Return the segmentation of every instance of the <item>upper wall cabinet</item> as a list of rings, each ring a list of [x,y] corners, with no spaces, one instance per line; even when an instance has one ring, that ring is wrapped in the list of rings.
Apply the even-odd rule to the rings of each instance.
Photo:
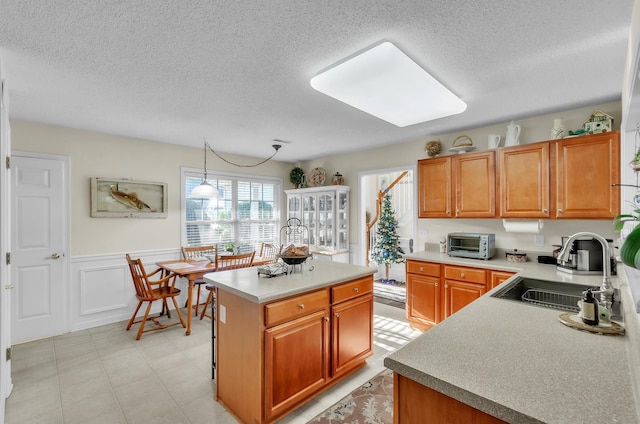
[[[452,217],[451,155],[437,158],[418,160],[418,214],[419,218],[448,218]]]
[[[607,133],[522,145],[475,153],[468,153],[418,161],[419,218],[488,218],[492,217],[549,219],[611,219],[620,213],[620,189],[618,185],[620,181],[620,145],[618,132]]]
[[[493,150],[485,152],[472,153],[422,160],[418,161],[419,218],[448,218],[452,217],[467,218],[478,218],[495,217],[495,159]]]
[[[555,169],[555,197],[556,219],[611,219],[620,213],[620,149],[619,131],[601,134],[559,140],[554,142]]]
[[[499,216],[506,218],[550,218],[550,194],[549,189],[550,177],[550,151],[549,142],[531,144],[509,147],[497,150],[497,163],[499,207]]]

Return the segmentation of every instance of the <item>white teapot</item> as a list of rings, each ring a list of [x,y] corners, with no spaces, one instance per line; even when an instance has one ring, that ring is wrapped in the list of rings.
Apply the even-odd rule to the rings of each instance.
[[[514,123],[514,121],[510,121],[512,122],[507,126],[507,131],[505,141],[505,146],[514,146],[520,144],[519,138],[521,130],[521,126]]]

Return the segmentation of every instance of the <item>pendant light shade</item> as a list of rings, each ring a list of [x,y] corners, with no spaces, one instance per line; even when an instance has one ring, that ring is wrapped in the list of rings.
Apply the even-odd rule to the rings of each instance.
[[[206,140],[203,141],[204,147],[204,171],[203,180],[201,184],[194,188],[191,192],[189,197],[194,198],[200,198],[215,199],[220,198],[220,194],[219,190],[211,185],[207,180],[207,164],[206,160],[207,154],[207,145]]]

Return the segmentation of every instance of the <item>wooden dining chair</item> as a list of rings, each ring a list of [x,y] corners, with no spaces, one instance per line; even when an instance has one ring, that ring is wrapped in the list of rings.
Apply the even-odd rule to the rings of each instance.
[[[259,256],[264,259],[268,259],[270,261],[265,263],[274,263],[278,261],[278,256],[281,252],[283,245],[277,246],[275,244],[267,243],[263,242],[261,246],[260,252]]]
[[[163,329],[180,324],[186,328],[185,322],[183,318],[176,300],[176,297],[180,295],[180,289],[175,288],[176,280],[176,274],[171,273],[155,280],[149,278],[163,271],[159,268],[148,275],[140,259],[132,259],[129,254],[125,255],[130,269],[138,303],[138,304],[125,330],[129,330],[134,323],[141,323],[135,340],[140,340],[142,333]],[[161,301],[164,309],[167,313],[167,318],[171,318],[169,311],[167,299],[171,298],[178,315],[180,322],[168,324],[163,324],[158,321],[158,317],[151,317],[149,316],[153,302],[157,301]],[[149,302],[143,318],[136,321],[136,316],[144,302]],[[152,321],[156,326],[152,328],[145,330],[145,325],[147,321]]]
[[[252,266],[255,255],[255,251],[247,253],[234,255],[222,255],[218,257],[216,272],[227,270],[238,269]],[[209,292],[199,319],[203,319],[206,316],[213,319],[212,317],[206,314],[208,305],[211,303],[215,305],[214,299],[215,297],[215,286],[208,284],[205,287]]]
[[[182,251],[183,259],[188,260],[209,260],[206,256],[210,256],[214,257],[217,263],[218,251],[218,245],[204,245],[202,246],[196,246],[182,247]],[[195,316],[198,316],[199,312],[199,306],[204,304],[200,302],[201,286],[206,282],[202,279],[196,279],[194,282],[195,298],[196,300],[192,307],[195,311]],[[187,305],[188,299],[185,303],[185,308]]]

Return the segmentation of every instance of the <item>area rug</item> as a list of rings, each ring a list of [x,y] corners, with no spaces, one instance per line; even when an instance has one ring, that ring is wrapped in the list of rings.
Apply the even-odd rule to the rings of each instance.
[[[377,375],[332,406],[310,421],[309,424],[393,424],[393,372],[387,368],[386,370]]]
[[[405,303],[406,299],[406,285],[404,281],[390,280],[381,279],[374,281],[374,296],[380,297],[399,302]]]

